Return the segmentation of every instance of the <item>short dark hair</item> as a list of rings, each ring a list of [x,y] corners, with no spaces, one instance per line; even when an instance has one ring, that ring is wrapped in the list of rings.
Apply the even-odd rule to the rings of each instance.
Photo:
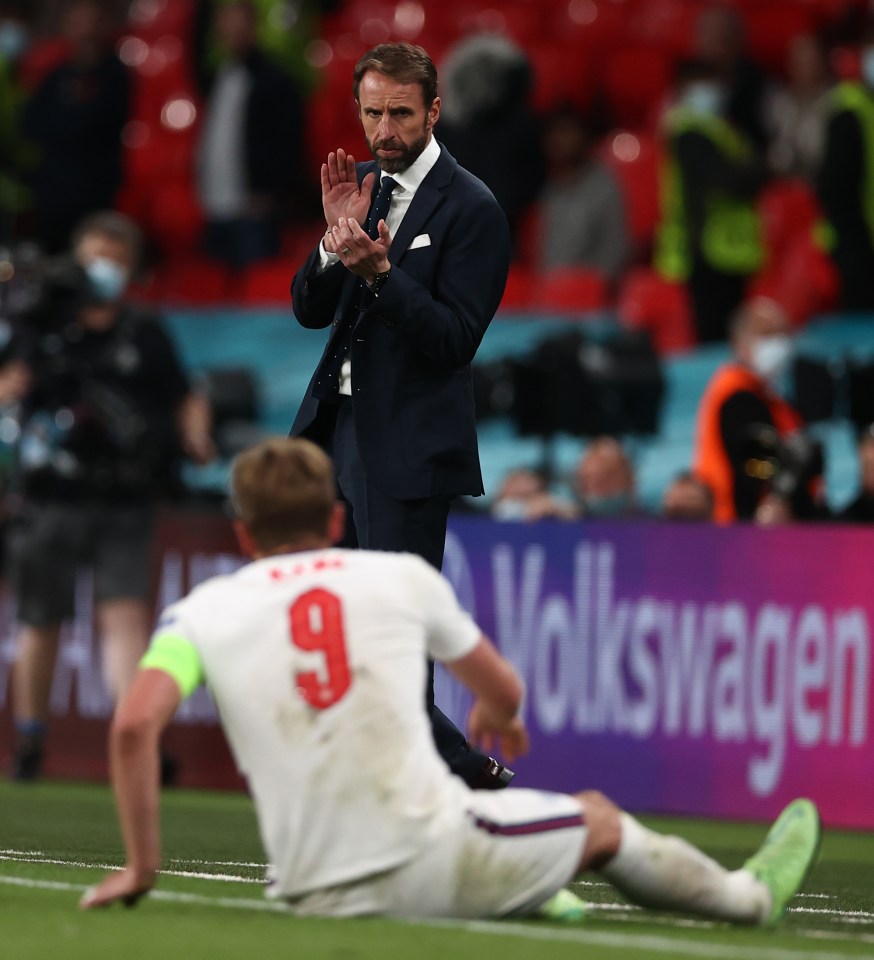
[[[143,234],[136,222],[126,215],[114,210],[104,210],[87,215],[77,226],[73,234],[72,241],[74,250],[86,236],[96,235],[107,237],[125,244],[131,252],[132,263],[139,264],[143,253]]]
[[[429,108],[438,95],[438,82],[436,68],[428,53],[420,46],[405,42],[382,43],[367,51],[356,63],[353,73],[353,95],[358,102],[360,82],[368,71],[374,70],[402,84],[419,84],[421,88],[425,107]]]
[[[721,80],[721,76],[718,67],[706,59],[690,57],[679,61],[675,68],[675,81],[680,87],[696,82]]]

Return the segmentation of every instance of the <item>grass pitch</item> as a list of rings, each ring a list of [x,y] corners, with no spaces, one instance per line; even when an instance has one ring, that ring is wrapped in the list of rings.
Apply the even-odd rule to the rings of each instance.
[[[707,960],[835,960],[851,956],[874,957],[874,836],[826,832],[821,860],[778,931],[749,930],[642,911],[628,906],[594,875],[575,889],[592,906],[587,920],[581,925],[557,925],[538,922],[454,922],[418,924],[381,920],[300,920],[283,913],[262,898],[263,857],[250,804],[242,795],[181,791],[165,792],[162,813],[166,870],[156,891],[135,909],[80,913],[75,908],[80,893],[121,861],[121,846],[107,786],[52,783],[32,785],[0,784],[0,955],[18,960],[60,957],[69,960],[160,958],[164,960],[294,957],[316,960],[431,960],[464,960],[584,957],[588,960],[663,957],[703,958]],[[685,836],[728,866],[737,867],[764,837],[766,826],[645,817],[653,827]]]

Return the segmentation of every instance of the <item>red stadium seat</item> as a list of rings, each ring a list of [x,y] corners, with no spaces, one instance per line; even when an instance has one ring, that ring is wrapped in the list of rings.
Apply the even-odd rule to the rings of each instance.
[[[674,57],[684,57],[689,55],[692,48],[695,20],[700,12],[698,7],[683,0],[661,0],[641,4],[628,19],[628,38],[640,43],[649,44]]]
[[[831,259],[814,243],[812,232],[808,231],[797,236],[783,252],[780,259],[772,264],[755,279],[750,288],[750,295],[766,296],[776,301],[785,309],[791,322],[798,327],[803,326],[812,316],[833,309],[836,305],[839,291],[839,279]]]
[[[659,48],[649,45],[636,45],[617,50],[606,59],[602,72],[603,93],[612,116],[618,125],[634,129],[651,126],[670,84],[673,69],[670,57]]]
[[[627,14],[620,3],[606,3],[593,0],[571,0],[551,5],[552,9],[544,9],[544,18],[550,18],[551,33],[556,39],[575,45],[579,55],[584,50],[603,52],[614,47],[625,39],[629,20],[634,14]]]
[[[621,323],[630,328],[649,332],[655,347],[660,353],[670,353],[691,349],[696,344],[691,307],[685,286],[667,281],[650,268],[641,267],[630,271],[621,284],[618,300],[618,314]]]
[[[298,265],[283,257],[252,265],[244,273],[241,286],[241,299],[243,303],[251,305],[264,304],[282,305],[287,307],[290,303],[290,287],[292,278]]]
[[[744,18],[746,22],[748,42],[752,56],[766,68],[776,71],[783,71],[791,41],[798,35],[815,30],[815,13],[808,5],[797,0],[783,0],[783,2],[767,4],[761,3],[751,7],[744,12]]]
[[[170,262],[158,271],[157,288],[161,301],[173,304],[194,305],[218,304],[232,298],[233,292],[230,274],[226,267],[215,261],[199,257],[189,257]]]
[[[546,310],[557,312],[568,312],[594,310],[605,307],[608,303],[608,281],[600,271],[583,268],[568,267],[554,269],[540,276],[537,285],[533,305]]]
[[[145,228],[157,243],[162,251],[169,256],[185,256],[198,248],[203,228],[203,213],[195,194],[193,182],[187,179],[179,179],[160,185],[148,193],[148,204],[145,213]]]
[[[531,307],[532,300],[532,293],[536,286],[535,278],[532,272],[525,267],[513,265],[510,269],[506,286],[500,306],[500,311],[524,311]]]
[[[534,75],[534,86],[532,94],[532,104],[538,111],[545,112],[563,103],[569,103],[584,109],[592,105],[595,92],[594,76],[590,59],[578,47],[558,42],[550,42],[527,47],[527,51]]]
[[[804,180],[793,178],[775,180],[764,189],[759,198],[757,206],[762,221],[769,264],[779,261],[788,247],[800,236],[811,231],[821,214],[817,199],[810,185]]]
[[[611,169],[623,188],[630,234],[638,257],[646,254],[651,246],[653,235],[660,216],[659,188],[659,153],[657,143],[653,136],[644,133],[615,130],[605,138],[599,150],[599,156]]]

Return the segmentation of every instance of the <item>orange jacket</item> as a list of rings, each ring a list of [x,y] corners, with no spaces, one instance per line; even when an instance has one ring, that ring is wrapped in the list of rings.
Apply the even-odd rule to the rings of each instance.
[[[714,521],[724,524],[738,520],[735,505],[734,472],[723,442],[720,420],[723,405],[732,395],[742,392],[754,393],[768,407],[775,427],[781,438],[804,425],[800,415],[786,402],[771,392],[761,378],[746,367],[733,362],[718,369],[705,390],[698,412],[696,443],[693,468],[696,474],[711,487],[714,495]]]

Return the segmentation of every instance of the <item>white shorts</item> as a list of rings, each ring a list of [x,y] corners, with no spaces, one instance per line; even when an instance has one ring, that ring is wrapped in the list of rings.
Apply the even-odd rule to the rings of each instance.
[[[464,808],[446,812],[445,821],[434,841],[411,861],[395,869],[361,881],[314,892],[292,903],[292,910],[299,915],[348,916],[379,914],[406,917],[486,918],[530,914],[573,879],[578,869],[587,835],[580,804],[573,796],[525,789],[512,789],[499,792],[473,791],[466,794]]]

